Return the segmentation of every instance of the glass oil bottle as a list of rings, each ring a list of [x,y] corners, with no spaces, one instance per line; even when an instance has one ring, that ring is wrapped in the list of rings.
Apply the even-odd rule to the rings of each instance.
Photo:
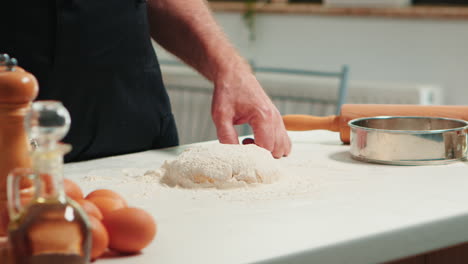
[[[37,141],[37,147],[31,154],[33,169],[15,169],[8,177],[8,204],[10,217],[9,232],[9,240],[12,250],[13,264],[78,264],[89,263],[91,246],[91,235],[90,226],[87,216],[77,203],[67,197],[64,190],[63,181],[63,155],[70,150],[71,146],[59,142],[68,131],[70,123],[69,113],[59,101],[36,101],[32,106],[25,120],[25,125],[30,137]],[[20,186],[24,184],[24,180],[29,180],[32,184],[34,196],[24,205],[28,197],[20,197]]]

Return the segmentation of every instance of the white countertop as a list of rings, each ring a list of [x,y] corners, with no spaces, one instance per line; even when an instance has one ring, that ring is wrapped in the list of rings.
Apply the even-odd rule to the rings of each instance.
[[[293,151],[290,157],[277,160],[285,170],[283,179],[275,184],[228,190],[209,189],[195,190],[167,187],[160,184],[154,173],[144,176],[143,172],[158,169],[164,161],[174,159],[186,146],[162,150],[157,150],[65,165],[65,176],[78,182],[86,192],[99,188],[109,188],[120,192],[128,201],[130,205],[146,209],[154,216],[158,224],[157,238],[138,256],[99,259],[96,263],[178,263],[251,263],[255,262],[272,263],[378,263],[460,243],[468,240],[468,163],[462,162],[436,166],[398,166],[367,164],[352,160],[348,152],[349,146],[342,145],[337,133],[325,131],[289,132],[293,143]]]

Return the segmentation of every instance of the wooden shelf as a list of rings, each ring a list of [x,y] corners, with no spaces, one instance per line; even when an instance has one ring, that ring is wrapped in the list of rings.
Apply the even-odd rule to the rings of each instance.
[[[274,2],[272,3],[257,3],[254,7],[256,12],[261,13],[294,14],[302,14],[333,16],[347,16],[370,17],[396,18],[415,19],[428,19],[451,20],[468,20],[468,7],[452,7],[430,6],[416,6],[396,8],[377,8],[329,7],[319,4],[299,4],[280,2]],[[211,10],[219,12],[244,12],[247,8],[245,4],[240,2],[210,2]]]

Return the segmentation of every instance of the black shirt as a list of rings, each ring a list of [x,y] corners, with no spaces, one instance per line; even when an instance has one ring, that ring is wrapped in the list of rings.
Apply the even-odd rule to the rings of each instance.
[[[39,100],[60,100],[70,112],[72,122],[70,131],[63,141],[72,144],[73,150],[66,157],[66,161],[75,161],[165,147],[173,146],[178,144],[177,132],[170,105],[169,99],[164,87],[159,66],[151,42],[147,19],[146,2],[139,0],[28,0],[24,1],[8,1],[7,6],[0,19],[0,53],[7,53],[11,56],[17,58],[21,67],[35,75],[39,82]]]

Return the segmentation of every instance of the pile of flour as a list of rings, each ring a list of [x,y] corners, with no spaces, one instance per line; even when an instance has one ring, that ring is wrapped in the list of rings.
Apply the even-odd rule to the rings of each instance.
[[[271,183],[277,181],[281,175],[277,161],[272,156],[270,152],[253,144],[243,145],[224,144],[214,143],[201,146],[196,146],[189,148],[180,154],[177,159],[170,161],[165,161],[161,168],[162,177],[161,182],[170,186],[180,186],[186,188],[204,188],[209,187],[224,188],[243,187],[252,184]]]

